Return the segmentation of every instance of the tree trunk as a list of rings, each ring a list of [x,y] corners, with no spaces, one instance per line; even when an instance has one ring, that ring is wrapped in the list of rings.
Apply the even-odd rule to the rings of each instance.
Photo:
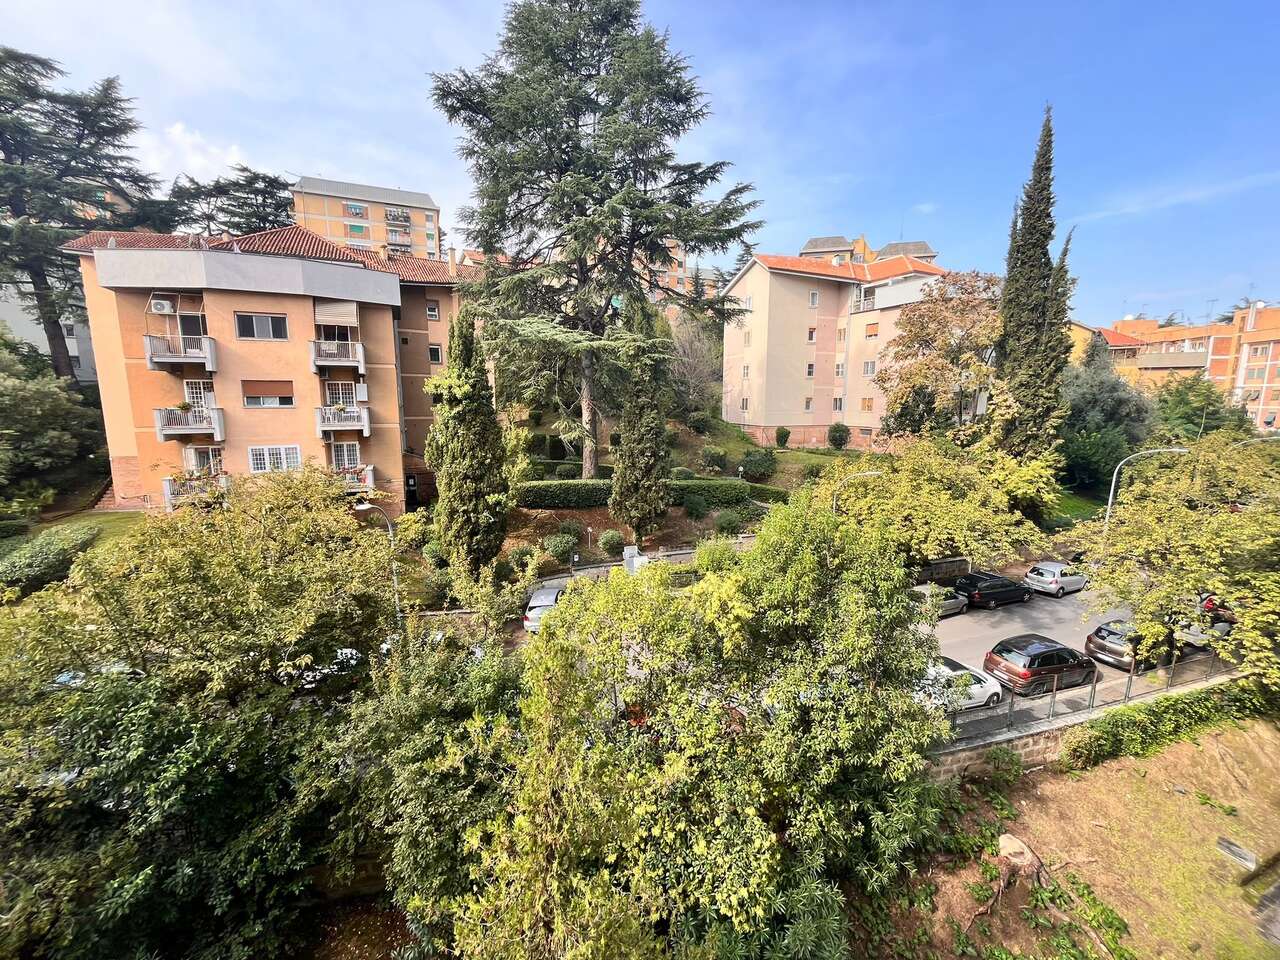
[[[594,479],[597,473],[598,461],[597,432],[598,420],[594,396],[595,359],[592,351],[588,350],[582,356],[581,411],[581,419],[584,431],[582,479]]]
[[[77,377],[72,366],[61,322],[61,314],[53,291],[43,268],[29,268],[28,272],[36,299],[37,311],[48,342],[53,369],[57,376],[77,381]]]

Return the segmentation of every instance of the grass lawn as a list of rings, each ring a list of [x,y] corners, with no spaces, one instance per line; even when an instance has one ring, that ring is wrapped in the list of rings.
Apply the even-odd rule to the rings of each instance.
[[[1105,508],[1106,501],[1091,491],[1071,491],[1064,489],[1059,492],[1058,514],[1075,523],[1092,519]]]
[[[137,527],[144,519],[145,513],[141,511],[86,511],[50,522],[38,524],[32,529],[34,534],[48,529],[89,525],[98,526],[101,531],[96,543],[100,545],[122,537]]]

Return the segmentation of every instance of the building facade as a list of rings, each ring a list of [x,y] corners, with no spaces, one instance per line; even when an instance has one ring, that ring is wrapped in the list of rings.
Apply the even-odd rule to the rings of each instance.
[[[792,446],[826,446],[828,426],[839,422],[850,426],[850,446],[865,448],[873,443],[885,412],[885,397],[873,381],[885,346],[894,338],[902,306],[922,299],[925,284],[946,271],[934,264],[906,256],[883,257],[870,264],[811,257],[757,255],[730,282],[725,291],[736,298],[746,313],[741,323],[726,328],[724,343],[722,417],[739,425],[760,444],[773,445],[778,426],[790,429]]]
[[[49,343],[42,324],[34,314],[34,307],[21,302],[16,291],[8,285],[0,285],[0,323],[16,338],[30,343],[47,356],[50,352]],[[89,327],[84,318],[72,317],[62,322],[64,336],[74,373],[79,383],[97,383],[97,373]]]
[[[430,259],[441,259],[440,208],[428,194],[303,176],[291,189],[294,201],[294,218],[299,225],[339,245],[383,255],[404,255]]]
[[[97,350],[99,380],[116,501],[146,508],[172,508],[230,476],[296,468],[309,461],[342,475],[353,493],[381,491],[392,513],[413,505],[429,479],[421,451],[432,412],[422,384],[445,362],[449,321],[457,308],[458,267],[450,263],[346,249],[295,225],[231,239],[99,231],[74,241],[65,248],[80,259],[89,323]]]

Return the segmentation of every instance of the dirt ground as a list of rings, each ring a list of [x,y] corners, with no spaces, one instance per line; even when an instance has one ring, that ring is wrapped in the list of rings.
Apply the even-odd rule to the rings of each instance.
[[[579,552],[581,564],[611,559],[594,547],[603,530],[612,529],[621,532],[628,543],[631,536],[622,523],[611,516],[606,507],[586,509],[532,509],[516,508],[508,517],[508,535],[503,548],[509,550],[522,544],[537,545],[546,536],[555,532],[562,521],[572,519],[592,529],[592,549],[587,549],[585,540]],[[668,512],[660,529],[645,541],[645,552],[654,552],[659,547],[671,548],[692,545],[709,534],[714,528],[714,513],[699,522],[688,518],[682,508],[673,507]]]
[[[1129,923],[1130,935],[1122,942],[1140,958],[1211,958],[1215,960],[1277,960],[1280,947],[1264,942],[1238,884],[1245,871],[1217,850],[1216,841],[1223,836],[1253,852],[1263,861],[1280,850],[1280,726],[1260,721],[1205,733],[1198,741],[1177,744],[1148,759],[1120,759],[1078,775],[1041,771],[1027,775],[1009,794],[1020,817],[1006,829],[1035,849],[1059,883],[1069,871],[1090,885],[1099,898]],[[948,915],[965,925],[978,907],[966,884],[979,879],[977,866],[954,872],[931,871],[929,878],[938,884],[934,930],[945,930]],[[1037,936],[1017,920],[1026,892],[1005,898],[991,917],[992,937],[987,941],[1031,953]]]

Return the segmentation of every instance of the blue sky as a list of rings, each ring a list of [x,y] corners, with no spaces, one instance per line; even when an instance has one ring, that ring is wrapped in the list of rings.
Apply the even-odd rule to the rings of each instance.
[[[874,246],[897,238],[930,240],[946,267],[1001,270],[1011,206],[1027,174],[1044,103],[1055,106],[1059,226],[1074,224],[1075,317],[1098,326],[1129,312],[1186,312],[1193,321],[1246,295],[1280,300],[1280,84],[1275,69],[1280,9],[1275,3],[1053,4],[649,1],[645,13],[686,54],[709,95],[712,117],[681,145],[687,158],[732,160],[732,176],[755,183],[766,225],[758,236],[760,251],[794,253],[809,235],[865,233]],[[76,84],[119,73],[146,129],[138,144],[142,160],[166,178],[182,170],[209,177],[233,159],[280,172],[305,173],[426,190],[442,204],[446,229],[469,190],[465,169],[453,154],[454,134],[429,104],[427,72],[477,64],[495,44],[503,6],[486,2],[287,3],[19,0],[0,10],[2,42],[61,59]]]

